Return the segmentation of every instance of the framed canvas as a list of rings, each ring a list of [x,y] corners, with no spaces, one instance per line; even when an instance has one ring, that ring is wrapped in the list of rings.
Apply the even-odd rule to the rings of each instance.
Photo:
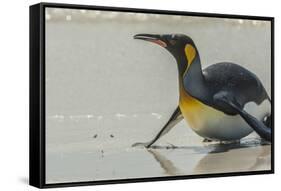
[[[40,3],[30,7],[30,184],[40,188],[167,180],[261,174],[274,173],[274,18],[270,17],[201,13],[158,10],[106,7],[47,3]]]

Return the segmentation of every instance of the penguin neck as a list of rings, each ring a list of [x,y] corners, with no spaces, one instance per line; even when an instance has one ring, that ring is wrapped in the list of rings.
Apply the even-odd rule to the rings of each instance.
[[[188,82],[192,83],[192,81],[196,83],[198,85],[203,85],[204,83],[204,78],[202,70],[201,63],[199,55],[197,55],[191,63],[188,64],[184,72],[181,76],[182,76],[182,80]]]
[[[201,97],[203,93],[204,94],[206,89],[205,82],[202,70],[200,59],[198,52],[196,56],[189,65],[185,56],[183,56],[177,59],[179,76],[180,96],[182,92],[183,91],[193,97]]]

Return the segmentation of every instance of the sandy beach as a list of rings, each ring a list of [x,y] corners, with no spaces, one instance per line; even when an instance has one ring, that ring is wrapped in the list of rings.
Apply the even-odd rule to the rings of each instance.
[[[85,10],[68,10],[46,9],[46,183],[53,183],[119,179],[201,174],[266,170],[271,169],[271,145],[261,142],[255,133],[243,138],[240,143],[225,144],[213,143],[202,143],[203,138],[194,133],[185,121],[181,121],[170,132],[155,143],[154,148],[148,149],[130,146],[137,142],[145,142],[151,140],[159,131],[168,120],[178,104],[178,77],[177,68],[174,58],[165,50],[150,43],[134,40],[133,35],[140,33],[182,33],[190,36],[194,41],[199,51],[203,68],[218,62],[227,61],[236,63],[255,73],[262,82],[269,95],[271,82],[270,67],[271,44],[270,39],[270,23],[262,21],[226,19],[156,15],[92,12]]]
[[[158,141],[152,148],[148,149],[141,147],[130,147],[134,142],[145,141],[149,140],[156,131],[150,131],[142,136],[141,132],[137,130],[133,131],[131,127],[126,128],[115,126],[113,130],[95,131],[94,128],[88,125],[73,127],[68,126],[68,131],[61,132],[59,131],[62,122],[57,122],[58,126],[52,125],[57,134],[52,133],[47,135],[47,137],[53,136],[52,142],[47,145],[47,183],[82,181],[97,180],[120,179],[150,177],[203,174],[215,173],[234,172],[270,170],[271,152],[271,145],[260,140],[254,133],[247,137],[242,139],[240,143],[227,143],[223,144],[215,142],[207,143],[202,142],[203,139],[197,135],[182,122],[169,134]],[[60,140],[63,133],[69,140]],[[73,141],[76,136],[84,140],[77,139]],[[82,126],[83,130],[79,130]]]

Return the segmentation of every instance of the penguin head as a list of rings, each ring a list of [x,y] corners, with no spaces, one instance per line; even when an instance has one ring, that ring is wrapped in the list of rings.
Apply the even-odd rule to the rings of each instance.
[[[134,36],[134,39],[138,39],[147,41],[152,42],[159,45],[169,51],[174,57],[177,61],[179,66],[179,69],[180,73],[184,73],[188,67],[198,55],[197,54],[197,50],[193,41],[191,38],[183,34],[138,34]]]

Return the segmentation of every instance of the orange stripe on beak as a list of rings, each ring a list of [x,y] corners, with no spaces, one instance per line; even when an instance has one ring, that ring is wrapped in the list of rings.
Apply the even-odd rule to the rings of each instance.
[[[150,40],[150,41],[159,45],[162,47],[165,47],[163,48],[167,47],[167,45],[164,41],[158,40]]]

